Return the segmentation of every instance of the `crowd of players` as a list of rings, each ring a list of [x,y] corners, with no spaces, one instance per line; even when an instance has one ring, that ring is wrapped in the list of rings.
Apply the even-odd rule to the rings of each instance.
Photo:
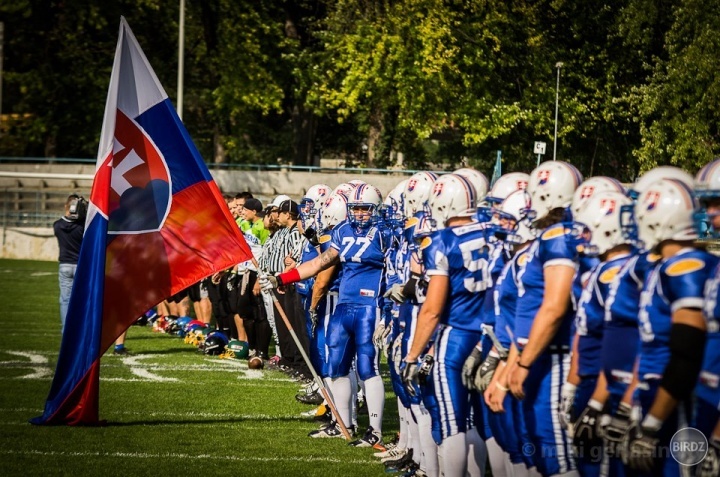
[[[344,437],[346,429],[358,437],[350,445],[375,448],[388,470],[412,475],[481,476],[489,463],[493,476],[556,475],[720,475],[720,310],[718,306],[719,258],[706,250],[720,234],[720,158],[704,167],[696,176],[667,165],[645,173],[627,189],[609,176],[584,179],[573,165],[560,161],[543,162],[533,172],[504,174],[491,187],[485,175],[468,167],[442,176],[423,171],[399,183],[384,200],[376,187],[357,180],[331,188],[321,183],[310,188],[298,205],[285,197],[271,205],[297,212],[298,243],[290,247],[282,270],[256,269],[254,295],[266,297],[262,307],[277,334],[281,325],[268,295],[296,293],[301,315],[296,330],[337,411],[332,420],[310,434],[310,438]],[[383,354],[387,357],[400,420],[400,438],[392,445],[383,443],[382,426],[385,392],[378,365]],[[702,462],[670,452],[672,435],[688,425],[699,429],[707,441]],[[370,425],[362,435],[357,430],[357,392],[364,394]],[[297,399],[309,402],[318,397],[318,383],[311,380]],[[305,370],[284,368],[301,378],[309,378]],[[276,245],[255,251],[260,257],[277,249]]]

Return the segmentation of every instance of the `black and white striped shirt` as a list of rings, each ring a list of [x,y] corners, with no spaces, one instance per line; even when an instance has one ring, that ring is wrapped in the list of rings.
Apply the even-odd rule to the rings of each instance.
[[[286,256],[290,254],[295,261],[299,263],[305,239],[299,232],[296,224],[289,227],[285,227],[278,230],[272,235],[268,239],[263,246],[263,252],[259,263],[262,270],[273,274],[283,272],[286,268],[284,262]]]

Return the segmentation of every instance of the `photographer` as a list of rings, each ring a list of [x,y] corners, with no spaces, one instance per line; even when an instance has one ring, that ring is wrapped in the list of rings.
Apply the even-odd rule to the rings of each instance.
[[[69,301],[77,266],[80,249],[84,232],[87,201],[79,195],[72,194],[66,199],[64,215],[53,224],[54,234],[58,240],[59,254],[60,315],[63,332],[65,324]]]

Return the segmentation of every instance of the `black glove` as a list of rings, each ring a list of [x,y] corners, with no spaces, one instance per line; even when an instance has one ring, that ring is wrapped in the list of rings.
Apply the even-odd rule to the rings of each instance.
[[[656,431],[642,427],[638,424],[633,424],[627,432],[624,447],[623,463],[633,469],[643,473],[651,473],[655,466],[656,456],[659,454],[657,448],[660,440],[656,437]]]
[[[319,245],[319,241],[318,239],[316,230],[313,228],[308,228],[303,232],[303,236],[308,240],[313,247],[317,247]]]
[[[601,411],[591,407],[588,405],[580,414],[575,424],[573,439],[573,444],[576,456],[590,456],[599,455],[592,449],[598,449],[602,447],[603,443],[599,430]]]
[[[420,275],[415,273],[411,273],[411,275],[407,282],[403,285],[402,294],[405,297],[416,297],[416,292],[417,284],[421,277]]]
[[[482,363],[482,351],[476,347],[475,347],[465,361],[462,370],[462,383],[468,390],[475,390],[475,374]]]
[[[404,367],[403,371],[402,376],[403,383],[409,395],[413,397],[417,395],[417,390],[419,386],[418,376],[420,363],[418,361],[410,362],[404,361],[403,363]]]
[[[631,426],[631,416],[632,410],[631,406],[625,403],[620,403],[619,407],[615,415],[611,418],[610,423],[606,427],[603,434],[605,453],[610,457],[616,457],[622,459],[623,455],[623,444],[626,435]]]
[[[474,385],[477,390],[482,393],[487,389],[498,366],[501,360],[499,356],[494,356],[490,353],[477,371],[474,380]]]
[[[315,332],[319,321],[319,317],[316,309],[310,309],[308,313],[310,321],[311,327],[311,333],[310,337],[314,337],[315,336]]]
[[[419,368],[418,373],[418,383],[423,386],[426,384],[432,370],[434,362],[434,356],[430,354],[426,354],[423,359]]]
[[[720,440],[716,438],[713,438],[709,440],[708,452],[706,456],[699,466],[696,472],[696,477],[717,477],[720,473]]]

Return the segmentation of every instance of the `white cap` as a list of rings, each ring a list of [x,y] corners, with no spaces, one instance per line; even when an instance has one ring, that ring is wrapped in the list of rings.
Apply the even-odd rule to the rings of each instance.
[[[288,201],[292,199],[288,196],[283,194],[284,195],[279,195],[273,199],[273,201],[268,205],[274,207],[279,207],[284,201]]]

